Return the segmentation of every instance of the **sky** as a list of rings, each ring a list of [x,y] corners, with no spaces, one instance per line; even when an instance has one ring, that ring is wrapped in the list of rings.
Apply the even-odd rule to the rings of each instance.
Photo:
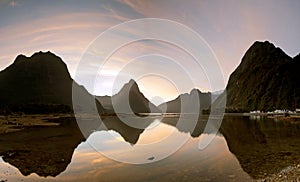
[[[92,93],[98,95],[112,95],[131,77],[137,80],[141,90],[150,100],[155,98],[157,103],[173,99],[180,93],[188,92],[194,87],[204,91],[215,91],[224,89],[230,75],[239,64],[247,49],[256,41],[263,41],[268,40],[285,51],[289,56],[293,57],[300,53],[300,1],[290,0],[252,0],[246,1],[224,0],[188,0],[184,1],[178,0],[93,0],[87,1],[81,0],[47,1],[25,0],[0,0],[0,70],[4,69],[13,62],[17,55],[22,54],[29,56],[38,51],[50,51],[61,57],[66,64],[73,78],[88,89]],[[79,69],[86,69],[78,66],[93,47],[97,51],[93,53],[96,61],[101,55],[100,46],[114,47],[117,41],[110,39],[104,42],[97,42],[102,33],[122,23],[143,18],[155,18],[173,21],[187,27],[200,35],[209,50],[199,46],[199,51],[204,55],[213,54],[217,62],[223,76],[223,83],[219,82],[212,86],[216,81],[210,75],[214,72],[200,66],[196,69],[193,62],[193,58],[189,52],[171,43],[158,40],[140,40],[117,48],[106,63],[100,67],[101,63],[94,63],[98,67],[97,78],[91,79],[87,69],[84,77],[76,78]],[[113,38],[121,39],[135,36],[136,32],[133,27],[126,32],[120,33]],[[148,27],[143,30],[147,33],[154,31],[163,27]],[[181,36],[175,31],[169,31],[170,36],[177,39]],[[125,74],[127,79],[115,80]],[[193,47],[197,48],[196,44],[191,43]]]

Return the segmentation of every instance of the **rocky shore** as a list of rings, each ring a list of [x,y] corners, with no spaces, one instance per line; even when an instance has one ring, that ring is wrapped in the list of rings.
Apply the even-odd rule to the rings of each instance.
[[[300,182],[300,164],[296,164],[298,165],[289,166],[281,170],[278,174],[274,174],[270,176],[263,179],[260,179],[256,181],[263,182],[278,182],[276,181],[285,182]]]

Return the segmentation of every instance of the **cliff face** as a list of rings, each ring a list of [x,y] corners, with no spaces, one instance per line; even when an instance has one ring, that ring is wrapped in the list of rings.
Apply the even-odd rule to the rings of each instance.
[[[1,94],[0,99],[2,103],[12,104],[29,103],[43,103],[62,104],[71,105],[72,101],[71,97],[69,94],[71,90],[72,86],[72,80],[69,74],[66,66],[60,58],[49,52],[45,53],[39,52],[41,53],[36,53],[30,57],[26,57],[22,55],[19,55],[14,62],[14,63],[0,73],[0,83],[1,87],[0,90]]]
[[[242,59],[241,63],[231,75],[226,88],[227,94],[227,109],[232,110],[243,110],[247,111],[256,110],[263,110],[265,111],[277,109],[288,109],[293,110],[300,107],[300,73],[299,71],[300,59],[299,55],[294,58],[292,58],[287,55],[279,48],[277,48],[272,44],[266,41],[267,42],[256,42],[251,46]]]
[[[66,65],[62,60],[62,59],[50,52],[42,53],[44,52],[38,52],[29,57],[18,55],[13,64],[12,64],[4,70],[0,72],[0,102],[1,107],[10,107],[17,111],[36,112],[45,112],[52,111],[56,112],[65,107],[60,107],[54,111],[52,107],[67,106],[72,111],[72,88],[77,90],[81,95],[81,97],[90,101],[93,100],[93,96],[89,94],[85,88],[79,85],[71,78]]]

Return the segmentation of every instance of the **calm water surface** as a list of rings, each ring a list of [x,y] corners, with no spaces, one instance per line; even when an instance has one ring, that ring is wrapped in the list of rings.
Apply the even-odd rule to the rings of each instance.
[[[218,134],[210,144],[203,151],[198,148],[200,138],[204,140],[213,134],[203,132],[202,124],[196,126],[194,130],[176,126],[177,118],[165,118],[161,120],[153,117],[153,123],[142,129],[127,128],[115,117],[109,117],[103,120],[107,128],[99,126],[96,131],[90,134],[87,140],[82,137],[74,122],[68,122],[57,128],[35,128],[15,134],[11,134],[0,141],[0,151],[2,155],[0,162],[0,180],[17,181],[147,181],[250,181],[259,177],[263,174],[273,172],[291,164],[299,159],[299,143],[300,129],[299,124],[288,124],[268,119],[241,117],[225,117]],[[185,144],[179,150],[175,150],[179,141]],[[166,157],[171,151],[175,151],[171,156]],[[146,163],[144,164],[129,164],[125,161],[132,163]],[[119,162],[115,160],[122,160],[126,162]],[[46,132],[48,136],[42,137]]]

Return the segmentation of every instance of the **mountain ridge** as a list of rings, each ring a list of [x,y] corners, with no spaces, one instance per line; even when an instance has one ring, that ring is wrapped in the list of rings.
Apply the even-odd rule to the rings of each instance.
[[[268,41],[263,42],[255,41],[246,52],[237,68],[231,74],[224,92],[215,102],[212,93],[203,93],[195,88],[189,93],[181,94],[175,99],[159,105],[158,107],[149,101],[140,90],[136,82],[132,79],[122,87],[118,93],[112,96],[93,96],[82,86],[78,85],[70,76],[67,66],[61,58],[50,52],[37,52],[29,57],[21,54],[17,56],[13,63],[0,72],[0,108],[5,109],[12,106],[21,111],[26,107],[30,108],[35,107],[39,108],[51,106],[60,107],[60,110],[72,110],[72,89],[77,89],[84,99],[91,101],[94,100],[98,109],[102,113],[106,112],[115,113],[112,102],[122,112],[146,113],[153,112],[160,112],[167,106],[166,112],[181,112],[180,103],[181,98],[184,98],[185,112],[197,112],[194,107],[198,99],[200,102],[200,111],[204,109],[209,109],[213,100],[215,105],[227,94],[227,101],[226,105],[227,111],[246,111],[257,110],[268,111],[278,109],[285,109],[294,110],[300,107],[300,73],[298,70],[300,66],[300,53],[293,58],[289,56],[281,49]],[[65,108],[67,105],[69,109]]]
[[[73,102],[72,93],[75,89],[85,101],[87,100],[96,102],[92,95],[82,86],[78,85],[71,77],[68,71],[67,66],[62,59],[49,51],[44,53],[40,51],[29,57],[22,55],[18,55],[12,64],[0,72],[0,102],[1,108],[13,112],[39,113],[58,112],[72,112],[73,108]],[[99,103],[97,105],[100,112],[104,111]]]
[[[277,109],[286,109],[293,110],[300,107],[300,97],[299,99],[300,92],[299,87],[300,83],[299,80],[300,76],[297,68],[299,68],[299,55],[292,58],[282,51],[280,48],[276,47],[271,43],[267,41],[261,42],[256,41],[247,51],[243,57],[240,64],[230,76],[229,80],[226,87],[227,97],[227,102],[226,106],[228,110],[235,111],[249,111],[256,110],[269,111]]]
[[[130,79],[128,83],[125,83],[118,93],[110,97],[111,96],[96,96],[96,97],[104,107],[108,113],[130,113],[132,112],[136,114],[139,113],[160,113],[161,111],[160,109],[147,99],[141,91],[140,91],[138,86],[135,80],[131,79]]]
[[[173,100],[163,103],[158,106],[161,110],[166,112],[167,113],[202,113],[202,110],[205,110],[210,108],[212,98],[212,94],[209,92],[206,93],[194,88],[188,93],[181,94]],[[197,102],[194,101],[197,100]]]

